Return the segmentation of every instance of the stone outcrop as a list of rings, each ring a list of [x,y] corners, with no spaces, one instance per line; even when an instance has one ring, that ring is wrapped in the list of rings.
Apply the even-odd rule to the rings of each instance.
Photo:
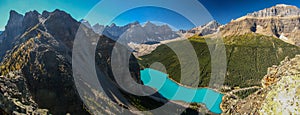
[[[40,109],[37,104],[32,98],[27,86],[26,81],[22,75],[19,71],[14,71],[16,72],[11,72],[6,76],[1,76],[0,79],[0,100],[1,102],[0,107],[2,110],[4,115],[5,114],[17,114],[24,113],[29,115],[30,114],[48,115],[48,110],[46,109]]]
[[[299,25],[300,27],[300,20],[299,22],[300,16],[299,17],[300,12],[300,9],[295,6],[286,5],[280,4],[281,5],[272,6],[274,7],[264,9],[256,12],[247,14],[247,15],[232,21],[224,26],[220,28],[220,30],[223,36],[241,35],[249,33],[256,33],[269,36],[273,36],[279,38],[284,41],[293,44],[300,46],[300,37],[299,39],[300,33],[299,35],[300,31]]]
[[[300,112],[300,75],[298,74],[296,75],[290,75],[282,76],[282,78],[273,86],[271,86],[271,89],[266,96],[266,97],[263,102],[262,106],[260,110],[260,113],[265,114],[285,114],[283,115],[290,114],[299,114]]]
[[[287,57],[287,58],[280,63],[281,64],[277,66],[275,65],[272,67],[268,68],[268,74],[264,76],[264,78],[262,80],[262,86],[266,88],[267,87],[273,85],[273,84],[278,82],[283,76],[291,76],[300,74],[300,57],[298,54],[296,57],[291,59]]]
[[[281,114],[296,114],[300,112],[299,108],[300,108],[299,102],[300,98],[299,88],[300,80],[300,55],[295,56],[297,57],[291,59],[287,58],[280,63],[280,65],[268,68],[268,73],[264,77],[262,81],[263,88],[245,98],[246,99],[240,99],[231,94],[228,94],[224,96],[222,104],[223,114]]]

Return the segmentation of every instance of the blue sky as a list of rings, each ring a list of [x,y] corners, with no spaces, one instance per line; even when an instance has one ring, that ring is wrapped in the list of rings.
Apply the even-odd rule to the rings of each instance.
[[[55,9],[60,9],[65,11],[71,14],[75,19],[79,20],[85,17],[89,12],[100,0],[0,0],[0,12],[1,16],[0,21],[0,30],[3,30],[7,22],[9,15],[9,10],[15,10],[22,14],[31,10],[36,10],[40,12],[44,10],[52,11]],[[214,19],[223,24],[228,23],[231,19],[235,19],[244,15],[251,12],[270,7],[275,5],[284,3],[285,4],[294,5],[300,7],[300,0],[198,0],[207,9]],[[163,22],[168,23],[179,29],[188,29],[194,26],[190,21],[181,15],[177,13],[167,9],[156,7],[142,7],[140,8],[132,9],[118,16],[113,22],[117,23],[117,25],[123,25],[134,21],[138,21],[142,23],[149,20],[152,21]],[[111,9],[107,9],[107,14],[97,14],[104,18],[105,20],[105,16],[110,15],[109,12],[114,9],[115,4],[130,4],[130,0],[119,0],[119,3],[111,3]],[[180,0],[183,2],[171,2],[168,4],[175,6],[180,6],[186,4],[188,0]],[[97,22],[101,22],[101,18],[90,18],[87,20],[91,20],[92,24]],[[190,13],[198,13],[198,11],[193,11],[191,10]],[[193,9],[193,8],[187,6],[186,9]],[[164,1],[162,0],[155,0],[158,1]]]

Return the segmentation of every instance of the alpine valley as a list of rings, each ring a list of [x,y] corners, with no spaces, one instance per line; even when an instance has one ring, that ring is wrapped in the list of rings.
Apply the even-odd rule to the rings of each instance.
[[[154,62],[159,62],[165,66],[165,72],[172,81],[180,83],[181,67],[189,68],[190,64],[181,65],[176,54],[169,46],[173,46],[180,51],[183,43],[187,41],[191,43],[199,61],[200,83],[195,83],[195,79],[188,79],[188,84],[180,84],[180,86],[197,86],[201,88],[207,87],[224,95],[220,105],[223,114],[299,114],[300,110],[300,38],[300,9],[295,6],[280,4],[275,6],[251,13],[223,25],[214,20],[203,25],[189,30],[174,31],[169,25],[158,25],[149,21],[143,24],[135,22],[122,26],[114,24],[109,25],[91,24],[86,20],[77,21],[69,14],[64,11],[57,9],[51,12],[45,11],[41,13],[34,10],[28,12],[23,15],[13,10],[9,12],[9,18],[4,31],[0,31],[0,114],[6,115],[15,114],[20,115],[27,114],[31,115],[66,114],[78,115],[97,114],[175,114],[183,108],[183,114],[216,114],[208,109],[204,103],[189,103],[168,99],[158,92],[149,96],[139,96],[126,92],[118,83],[114,76],[111,63],[114,46],[120,42],[122,46],[130,52],[129,65],[130,77],[124,75],[123,80],[132,80],[139,84],[143,84],[140,71],[147,68],[158,69],[151,66]],[[73,45],[78,32],[82,32],[79,36],[90,39],[86,42],[93,46],[93,41],[97,40],[95,56],[95,68],[100,71],[99,79],[105,94],[98,92],[83,80],[82,85],[90,89],[84,92],[92,95],[84,98],[89,102],[83,102],[76,88],[72,67]],[[210,84],[212,70],[211,53],[208,46],[208,40],[222,40],[225,48],[227,68],[223,85]],[[148,111],[162,106],[165,104],[170,108],[160,112]],[[189,73],[198,73],[191,68]],[[211,45],[215,47],[221,44],[216,43]],[[149,88],[150,92],[157,90]]]

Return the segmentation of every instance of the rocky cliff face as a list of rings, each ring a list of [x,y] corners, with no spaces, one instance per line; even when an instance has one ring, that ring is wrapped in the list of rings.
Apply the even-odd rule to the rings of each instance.
[[[1,41],[7,43],[5,44],[1,44],[0,49],[0,61],[5,53],[5,51],[13,47],[12,42],[15,38],[23,32],[22,23],[24,17],[22,16],[24,15],[18,14],[18,13],[14,11],[10,11],[10,15],[7,25],[5,27],[6,32],[5,30],[0,36],[0,39]]]
[[[299,74],[297,75],[283,76],[280,81],[277,82],[276,85],[272,86],[271,89],[266,96],[266,98],[263,102],[262,106],[260,110],[260,113],[267,114],[299,114],[300,112],[300,104],[299,106],[300,100],[300,84],[299,86],[300,80],[300,76]]]
[[[0,100],[1,102],[0,107],[3,113],[1,114],[18,114],[22,113],[31,114],[39,114],[44,115],[48,114],[48,110],[46,109],[40,109],[37,104],[32,98],[32,96],[29,91],[27,86],[25,78],[22,76],[21,75],[20,71],[14,71],[16,72],[11,72],[7,75],[5,76],[1,76],[0,83]]]
[[[4,31],[0,31],[0,37],[1,35],[3,32]],[[2,41],[2,39],[0,39],[0,44]]]
[[[26,79],[26,85],[21,87],[28,88],[33,100],[37,103],[38,107],[49,109],[49,113],[58,114],[65,114],[69,112],[73,113],[84,114],[88,113],[82,108],[83,104],[77,94],[76,89],[74,89],[74,85],[71,73],[71,65],[69,52],[72,47],[72,39],[74,39],[75,34],[80,24],[69,15],[64,12],[56,9],[54,12],[44,12],[42,16],[36,11],[32,11],[27,13],[23,16],[11,10],[11,18],[4,32],[6,36],[4,36],[1,46],[5,46],[6,51],[2,49],[2,53],[6,54],[2,58],[0,70],[3,76],[15,71],[21,71],[23,79]],[[21,30],[15,31],[15,30],[17,26]],[[10,21],[15,25],[10,26]],[[15,23],[12,21],[19,21],[20,23]],[[17,20],[14,18],[18,16]]]
[[[252,13],[247,14],[247,16],[258,17],[270,17],[277,16],[282,17],[295,16],[300,15],[300,9],[299,9],[295,6],[287,5],[283,4],[279,4],[270,8],[268,8]]]
[[[300,38],[299,40],[299,36],[300,28],[299,30],[300,23],[299,19],[300,9],[294,6],[279,4],[281,5],[272,6],[274,7],[264,9],[253,13],[247,14],[247,15],[232,21],[223,27],[220,28],[221,32],[222,32],[223,36],[242,35],[248,33],[256,33],[265,35],[269,36],[273,36],[281,39],[289,43],[294,44],[299,46]]]
[[[263,77],[262,82],[263,88],[243,99],[239,99],[231,94],[225,96],[223,101],[222,106],[224,113],[237,114],[292,114],[296,114],[300,112],[299,108],[300,108],[299,102],[300,96],[299,92],[300,74],[300,56],[298,55],[293,59],[287,58],[280,63],[280,65],[268,68],[268,73]]]

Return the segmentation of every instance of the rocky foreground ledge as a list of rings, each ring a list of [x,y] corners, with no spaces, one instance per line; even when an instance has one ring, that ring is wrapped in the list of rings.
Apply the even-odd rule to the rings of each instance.
[[[31,94],[30,94],[24,79],[20,73],[21,72],[15,71],[17,72],[11,72],[6,76],[0,76],[0,102],[1,102],[0,106],[1,110],[0,109],[0,114],[14,114],[19,115],[24,114],[41,115],[45,115],[49,114],[47,109],[40,109],[37,104],[32,98]]]
[[[297,57],[291,59],[287,57],[279,65],[268,68],[268,72],[262,80],[262,86],[264,87],[254,93],[243,99],[238,98],[228,93],[223,99],[223,103],[221,104],[224,114],[282,114],[296,114],[300,112],[300,55],[295,56]]]

